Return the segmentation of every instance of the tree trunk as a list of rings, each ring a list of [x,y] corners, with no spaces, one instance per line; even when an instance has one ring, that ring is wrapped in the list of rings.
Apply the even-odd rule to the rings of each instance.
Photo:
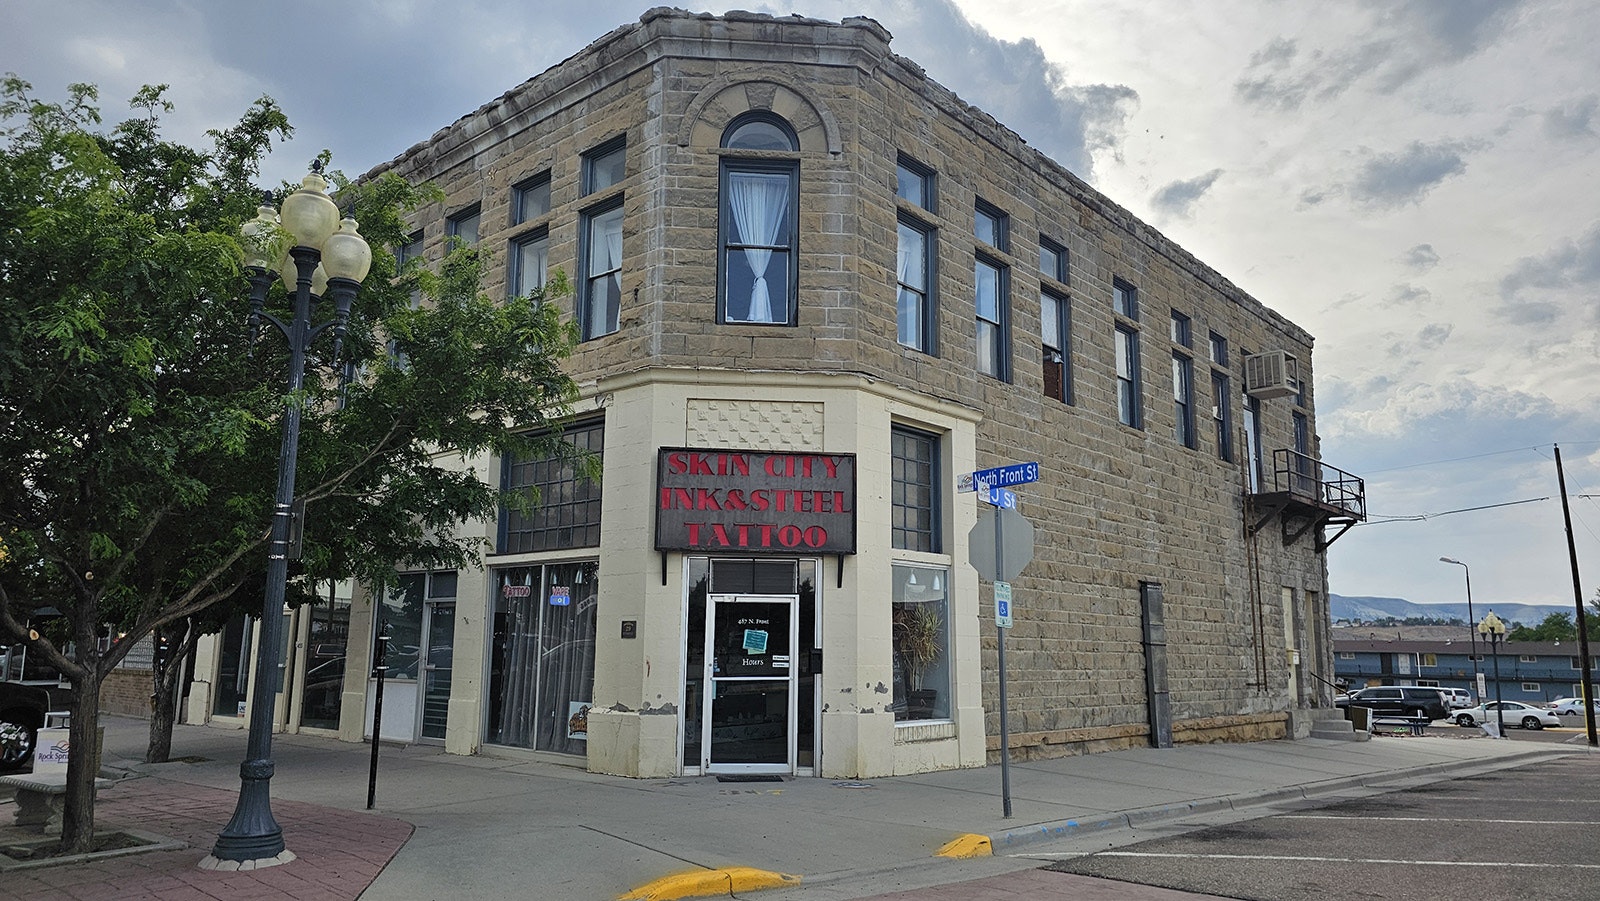
[[[61,847],[68,853],[84,853],[92,850],[95,826],[94,813],[96,782],[100,766],[98,718],[101,686],[101,676],[97,665],[88,665],[85,676],[74,685],[72,712],[69,735],[72,751],[69,756]]]
[[[147,749],[144,763],[163,763],[170,760],[173,729],[175,724],[177,703],[175,693],[170,685],[164,684],[171,680],[163,678],[164,672],[180,667],[179,662],[168,661],[164,667],[158,667],[153,678],[154,683]]]

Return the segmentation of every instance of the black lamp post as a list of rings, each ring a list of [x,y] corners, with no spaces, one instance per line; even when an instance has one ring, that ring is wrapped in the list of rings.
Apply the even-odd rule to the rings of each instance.
[[[1452,558],[1440,556],[1439,560],[1446,563],[1463,566],[1466,582],[1466,592],[1469,624],[1475,624],[1476,620],[1473,612],[1470,579],[1470,569],[1466,563]],[[1477,647],[1477,636],[1474,625],[1469,625],[1469,638],[1471,645],[1471,659],[1474,675],[1473,685],[1475,689],[1482,695],[1482,688],[1479,684],[1479,661]],[[1482,703],[1481,695],[1478,700]]]
[[[333,326],[337,358],[354,296],[370,265],[372,252],[351,218],[341,220],[316,163],[299,188],[284,199],[279,212],[262,205],[256,217],[241,228],[250,288],[252,338],[263,318],[286,337],[290,352],[287,401],[285,405],[277,487],[272,515],[267,576],[261,623],[261,640],[254,675],[246,759],[241,766],[241,789],[234,816],[220,834],[204,867],[229,868],[221,861],[252,862],[258,868],[292,860],[270,808],[270,781],[275,770],[271,756],[275,680],[279,659],[301,412],[303,376],[308,348],[321,332]],[[280,272],[292,297],[293,315],[288,323],[263,310],[268,289]],[[313,324],[314,306],[331,299],[333,319]]]
[[[1496,714],[1498,729],[1497,738],[1506,738],[1504,727],[1500,677],[1498,662],[1498,643],[1506,632],[1505,624],[1491,610],[1477,626],[1477,631],[1485,635],[1491,643],[1494,660],[1495,691],[1496,701]]]

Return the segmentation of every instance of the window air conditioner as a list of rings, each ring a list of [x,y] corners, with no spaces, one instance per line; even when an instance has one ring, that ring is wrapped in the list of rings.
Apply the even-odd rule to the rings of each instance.
[[[1245,361],[1246,392],[1254,398],[1266,399],[1296,395],[1299,390],[1298,360],[1293,356],[1281,350],[1246,356]]]

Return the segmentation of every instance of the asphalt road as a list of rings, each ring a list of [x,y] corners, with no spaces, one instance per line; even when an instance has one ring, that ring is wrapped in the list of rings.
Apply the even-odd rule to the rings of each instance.
[[[1236,899],[1407,899],[1589,901],[1600,898],[1600,863],[1595,837],[1600,821],[1600,755],[1581,754],[1514,769],[1229,824],[1060,861],[1047,869]]]

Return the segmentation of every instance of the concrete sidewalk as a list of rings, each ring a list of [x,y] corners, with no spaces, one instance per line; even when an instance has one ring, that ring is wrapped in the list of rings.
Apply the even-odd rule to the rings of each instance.
[[[670,874],[741,866],[800,876],[800,888],[781,889],[773,897],[853,898],[993,876],[1039,865],[1025,856],[1056,845],[1145,829],[1179,818],[1343,794],[1361,794],[1503,768],[1556,753],[1584,752],[1585,747],[1440,736],[1383,738],[1361,743],[1312,740],[1135,750],[1012,765],[1013,818],[1002,817],[999,767],[859,781],[801,778],[775,783],[718,782],[715,776],[636,780],[602,776],[545,760],[449,756],[429,746],[382,747],[376,812],[364,812],[370,747],[305,736],[275,737],[274,811],[297,862],[251,874],[193,871],[232,812],[245,740],[243,731],[179,726],[173,750],[186,761],[143,766],[144,721],[108,717],[105,762],[134,776],[103,793],[99,823],[171,835],[190,847],[158,854],[174,862],[153,870],[141,861],[157,854],[7,873],[0,881],[0,898],[360,898],[378,901],[488,897],[611,899]],[[940,846],[966,833],[989,837],[996,856],[959,861],[934,857]],[[90,869],[103,891],[79,891]],[[141,891],[138,880],[160,880]]]

